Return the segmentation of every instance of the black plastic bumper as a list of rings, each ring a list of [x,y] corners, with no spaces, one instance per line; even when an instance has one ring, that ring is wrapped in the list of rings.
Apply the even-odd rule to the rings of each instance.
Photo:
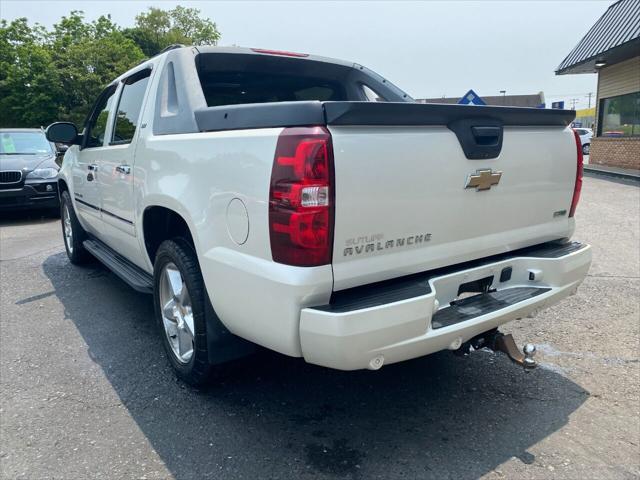
[[[26,209],[49,208],[57,208],[59,205],[59,201],[57,183],[55,179],[54,180],[29,183],[23,184],[15,188],[9,189],[0,189],[0,211]]]

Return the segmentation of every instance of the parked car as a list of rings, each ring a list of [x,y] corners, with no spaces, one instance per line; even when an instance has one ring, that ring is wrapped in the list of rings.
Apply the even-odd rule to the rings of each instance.
[[[580,137],[583,155],[589,155],[590,149],[590,145],[591,139],[593,135],[593,131],[588,128],[574,128],[574,130]]]
[[[248,353],[255,344],[319,365],[342,370],[372,369],[446,349],[465,352],[486,346],[506,352],[515,362],[531,367],[532,346],[521,353],[496,328],[513,319],[522,318],[575,292],[587,273],[591,260],[590,246],[571,241],[582,180],[581,139],[568,127],[574,112],[557,110],[418,104],[389,81],[358,64],[303,54],[256,49],[192,47],[171,49],[130,70],[108,85],[98,98],[81,132],[71,123],[55,123],[47,129],[48,140],[73,145],[66,152],[59,180],[65,248],[71,263],[80,264],[95,256],[135,289],[154,295],[155,315],[168,357],[179,377],[194,385],[206,382],[211,366]]]
[[[57,189],[58,184],[57,179],[59,167],[56,163],[56,148],[47,140],[43,129],[0,129],[0,211],[35,208],[59,209],[59,199]]]

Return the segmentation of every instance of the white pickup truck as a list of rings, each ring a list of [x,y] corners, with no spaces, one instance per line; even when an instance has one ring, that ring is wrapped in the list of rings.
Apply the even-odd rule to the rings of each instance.
[[[213,365],[244,355],[257,345],[322,366],[345,370],[370,369],[447,349],[465,352],[484,346],[504,351],[515,361],[529,365],[532,348],[521,354],[496,330],[500,324],[529,315],[574,293],[586,275],[591,261],[590,246],[570,241],[582,180],[581,141],[569,127],[575,112],[559,110],[419,104],[387,80],[358,64],[297,53],[239,48],[183,47],[168,49],[117,78],[100,94],[81,131],[68,122],[55,123],[46,130],[49,141],[69,144],[59,176],[63,233],[67,254],[74,265],[95,257],[137,290],[153,294],[157,321],[169,358],[179,377],[194,385],[205,382]]]

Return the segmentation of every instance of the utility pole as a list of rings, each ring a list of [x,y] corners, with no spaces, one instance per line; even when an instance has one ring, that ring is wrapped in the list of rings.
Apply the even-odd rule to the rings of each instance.
[[[588,107],[590,110],[591,106],[591,100],[593,93],[594,92],[590,92],[587,94],[588,100]]]
[[[575,98],[571,99],[570,101],[572,105],[572,110],[575,110],[576,103],[577,103],[579,99]]]
[[[506,105],[506,100],[505,98],[506,94],[506,90],[501,90],[499,91],[502,95],[503,99],[503,105]]]

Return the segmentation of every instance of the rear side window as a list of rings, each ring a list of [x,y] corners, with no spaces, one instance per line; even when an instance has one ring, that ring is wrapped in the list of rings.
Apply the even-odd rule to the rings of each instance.
[[[387,100],[371,88],[368,86],[364,84],[362,84],[362,88],[366,101],[373,102],[384,102]]]
[[[198,71],[204,95],[208,106],[216,106],[273,102],[300,101],[342,101],[347,99],[342,79],[348,72],[344,66],[315,61],[295,59],[268,55],[247,55],[201,54],[198,63]]]
[[[113,138],[111,144],[125,144],[131,142],[135,133],[138,124],[143,101],[149,80],[151,70],[147,69],[137,73],[125,80],[117,110],[113,134]]]

